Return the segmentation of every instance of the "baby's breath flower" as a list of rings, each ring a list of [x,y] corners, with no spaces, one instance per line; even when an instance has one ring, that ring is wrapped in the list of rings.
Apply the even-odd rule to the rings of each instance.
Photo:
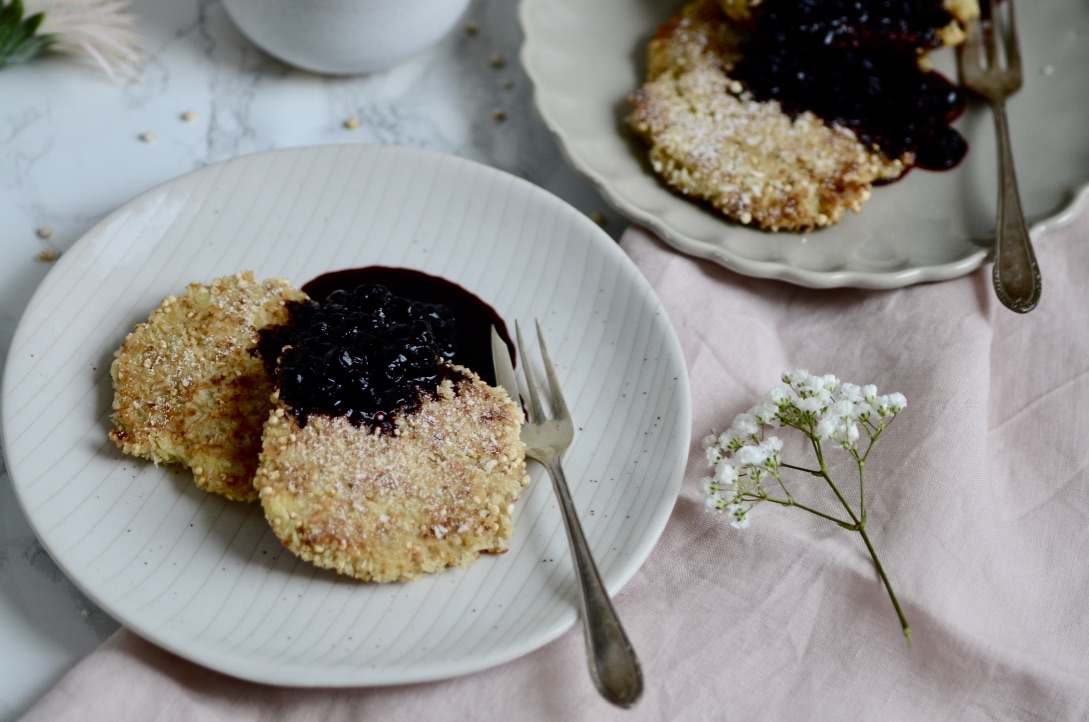
[[[774,404],[778,409],[790,403],[794,391],[788,385],[780,385],[773,388],[765,395],[768,402]]]
[[[758,464],[763,461],[763,455],[759,447],[751,445],[745,445],[735,452],[733,459],[738,465],[743,467]]]
[[[739,472],[733,459],[723,457],[716,463],[714,477],[715,481],[725,485],[732,485],[736,483],[739,477]]]
[[[803,387],[809,385],[812,376],[808,370],[804,369],[798,369],[789,373],[784,373],[781,378],[784,383],[792,385],[796,387]]]
[[[889,404],[893,415],[899,414],[907,405],[906,397],[901,393],[895,392],[888,395]]]
[[[760,425],[754,414],[750,412],[746,412],[736,417],[731,427],[731,431],[735,438],[742,439],[752,437],[759,433]]]
[[[782,465],[779,456],[782,449],[782,443],[781,439],[775,436],[771,436],[761,442],[766,454],[766,459],[764,464],[769,471],[773,471]]]
[[[759,425],[768,426],[778,426],[779,422],[779,408],[774,404],[769,402],[755,405],[749,412],[754,418]]]
[[[856,403],[862,402],[864,400],[861,389],[858,385],[848,382],[844,382],[839,387],[838,394],[839,398]]]
[[[728,430],[717,437],[710,435],[702,439],[709,466],[714,467],[714,475],[701,481],[708,509],[728,515],[731,526],[740,529],[747,528],[756,505],[765,502],[798,507],[862,535],[896,611],[910,646],[911,631],[866,531],[865,495],[863,491],[863,465],[873,445],[892,419],[906,407],[907,400],[900,392],[880,396],[873,384],[859,385],[841,381],[833,374],[815,375],[802,368],[782,375],[783,385],[776,386],[766,394],[765,401],[738,415]],[[805,471],[824,480],[833,491],[847,518],[838,517],[809,506],[794,497],[781,476],[784,469]],[[822,448],[824,441],[830,441],[846,450],[857,464],[859,484],[859,509],[857,514],[829,476]],[[780,458],[784,442],[777,436],[764,436],[767,427],[787,427],[796,429],[807,437],[813,446],[819,468],[809,469],[783,463]]]
[[[840,399],[831,404],[827,409],[826,413],[831,416],[840,419],[850,419],[854,418],[854,405],[851,401],[844,399]]]
[[[876,412],[882,419],[894,417],[897,414],[906,406],[906,400],[901,393],[888,395],[878,396],[873,403],[874,408]]]
[[[725,508],[731,518],[731,526],[738,529],[744,529],[750,524],[750,510],[739,504],[735,503],[727,504]]]

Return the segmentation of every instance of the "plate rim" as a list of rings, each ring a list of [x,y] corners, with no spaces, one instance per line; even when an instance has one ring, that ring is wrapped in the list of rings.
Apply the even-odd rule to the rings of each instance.
[[[844,269],[823,272],[796,267],[777,261],[764,261],[743,257],[718,247],[709,240],[690,235],[668,222],[668,213],[658,214],[632,200],[594,164],[586,160],[554,111],[555,103],[546,102],[552,95],[541,81],[542,72],[535,62],[540,37],[533,31],[532,12],[544,0],[519,0],[518,18],[523,34],[523,43],[519,50],[519,59],[532,85],[534,106],[540,119],[553,136],[565,160],[584,177],[623,215],[633,222],[654,232],[668,244],[688,255],[709,260],[738,273],[751,277],[778,280],[813,289],[858,288],[876,290],[890,290],[921,283],[951,280],[975,271],[993,259],[993,246],[979,246],[972,252],[952,262],[913,266],[889,271],[864,271]],[[1063,217],[1089,183],[1088,179],[1068,190],[1067,198],[1058,211],[1031,224],[1030,233],[1035,239],[1047,233],[1056,218]],[[733,227],[725,219],[716,219],[725,233]],[[677,198],[690,205],[696,202]]]
[[[31,318],[50,290],[50,276],[59,275],[81,255],[70,253],[73,248],[87,246],[109,226],[132,212],[132,208],[156,199],[176,185],[235,164],[246,163],[267,156],[334,152],[345,147],[364,153],[415,154],[425,162],[462,164],[526,189],[529,195],[560,207],[585,228],[597,231],[589,236],[625,270],[630,282],[640,287],[648,303],[648,314],[660,316],[664,354],[677,372],[675,400],[677,415],[675,426],[678,449],[664,487],[669,503],[659,505],[649,519],[645,554],[618,569],[606,585],[614,596],[635,576],[659,542],[679,498],[691,440],[691,393],[686,361],[676,331],[658,295],[628,255],[594,222],[561,198],[521,177],[478,161],[425,148],[383,143],[361,143],[353,144],[324,144],[262,150],[210,163],[153,186],[120,205],[83,233],[49,270],[32,294],[16,325],[0,382],[0,400],[9,398],[9,384],[13,384],[11,369],[17,364]],[[49,543],[27,503],[21,470],[11,463],[12,447],[9,405],[2,402],[0,410],[0,439],[14,496],[36,537],[71,582],[107,613],[143,639],[202,666],[248,681],[301,688],[324,687],[360,687],[419,683],[464,676],[513,661],[555,640],[578,622],[577,612],[536,635],[506,646],[503,653],[484,654],[469,666],[454,662],[430,666],[426,672],[369,679],[298,680],[284,671],[286,667],[273,665],[255,674],[225,666],[215,658],[217,650],[190,646],[187,639],[164,639],[161,633],[124,616],[110,600],[101,598]]]

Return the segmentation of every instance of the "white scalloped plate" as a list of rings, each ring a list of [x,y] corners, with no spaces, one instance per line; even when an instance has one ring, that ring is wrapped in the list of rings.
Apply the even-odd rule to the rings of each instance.
[[[769,234],[733,225],[665,188],[649,170],[642,147],[623,127],[627,95],[641,83],[646,42],[652,32],[684,3],[674,0],[522,0],[520,17],[525,36],[521,60],[535,87],[535,101],[545,124],[555,133],[569,162],[596,184],[609,201],[625,216],[650,228],[680,251],[710,259],[745,275],[780,279],[804,286],[891,288],[958,277],[974,270],[988,259],[992,242],[996,190],[993,124],[986,108],[973,104],[956,125],[971,143],[968,156],[956,169],[944,172],[911,171],[902,181],[876,189],[860,214],[851,214],[837,226],[809,234]],[[1025,215],[1033,223],[1057,214],[1089,177],[1089,3],[1081,0],[1041,0],[1019,7],[1018,20],[1026,78],[1024,87],[1008,104]],[[955,78],[952,52],[935,53],[938,68]]]
[[[146,193],[107,217],[63,255],[35,293],[15,334],[3,378],[3,444],[14,489],[36,533],[65,573],[112,616],[146,638],[190,660],[234,676],[274,684],[302,686],[355,686],[423,681],[466,674],[513,659],[554,639],[576,621],[576,600],[565,535],[550,486],[533,464],[534,482],[517,504],[511,552],[486,556],[468,570],[452,570],[407,584],[365,585],[298,561],[270,533],[258,504],[237,504],[198,490],[188,474],[122,456],[107,439],[112,395],[109,365],[126,332],[185,284],[252,268],[259,277],[288,276],[300,284],[326,271],[370,264],[414,268],[458,283],[489,303],[505,320],[540,318],[580,431],[565,460],[575,501],[608,589],[614,593],[635,573],[658,539],[678,495],[690,439],[689,395],[684,360],[666,314],[645,279],[611,239],[577,210],[523,180],[469,161],[413,149],[373,146],[347,146],[273,151],[210,166]]]

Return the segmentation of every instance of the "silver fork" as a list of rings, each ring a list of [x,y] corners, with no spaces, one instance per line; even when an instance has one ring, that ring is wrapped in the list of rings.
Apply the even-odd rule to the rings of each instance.
[[[992,279],[997,297],[1007,308],[1022,313],[1030,311],[1037,305],[1041,291],[1041,276],[1023,215],[1016,179],[1004,100],[1022,86],[1021,62],[1014,19],[1014,0],[1004,0],[1008,18],[1006,32],[996,25],[1000,12],[996,12],[995,0],[982,0],[982,17],[971,20],[967,25],[967,37],[959,52],[960,77],[964,85],[988,100],[993,110],[998,147],[999,181],[994,264]],[[1005,45],[1004,64],[1000,45]]]
[[[538,322],[536,326],[540,350],[550,390],[550,404],[553,416],[549,418],[541,402],[541,394],[536,383],[520,328],[516,322],[517,347],[523,360],[522,366],[529,395],[531,417],[523,427],[521,437],[526,446],[526,455],[542,464],[548,472],[558,499],[567,534],[580,594],[580,611],[583,623],[587,657],[594,684],[605,699],[621,707],[630,708],[642,694],[643,682],[640,665],[606,591],[586,540],[568,488],[561,460],[573,437],[573,424]],[[517,381],[507,346],[492,328],[492,351],[497,380],[515,402],[519,399]]]

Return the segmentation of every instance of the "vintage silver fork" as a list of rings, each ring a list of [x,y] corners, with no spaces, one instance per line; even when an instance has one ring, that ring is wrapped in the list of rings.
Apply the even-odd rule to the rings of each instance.
[[[552,480],[566,529],[580,595],[580,611],[583,624],[587,656],[594,684],[605,699],[624,708],[632,706],[640,697],[643,687],[642,672],[637,658],[606,591],[586,540],[564,474],[561,458],[573,439],[573,424],[538,322],[537,331],[540,351],[550,391],[551,419],[545,412],[520,329],[516,322],[517,346],[529,395],[531,417],[523,427],[521,437],[526,446],[526,455],[544,465]],[[497,380],[517,403],[519,398],[517,381],[507,346],[493,327],[492,332],[492,351]]]
[[[1014,0],[1004,0],[1007,18],[1005,33],[997,26],[1002,8],[995,8],[995,0],[982,0],[982,17],[971,20],[967,25],[967,37],[959,51],[960,76],[963,84],[989,101],[993,111],[997,138],[999,179],[994,265],[992,279],[997,297],[1008,308],[1021,313],[1031,311],[1037,304],[1041,291],[1041,276],[1023,215],[1016,179],[1004,100],[1022,86],[1022,68],[1014,18]]]

